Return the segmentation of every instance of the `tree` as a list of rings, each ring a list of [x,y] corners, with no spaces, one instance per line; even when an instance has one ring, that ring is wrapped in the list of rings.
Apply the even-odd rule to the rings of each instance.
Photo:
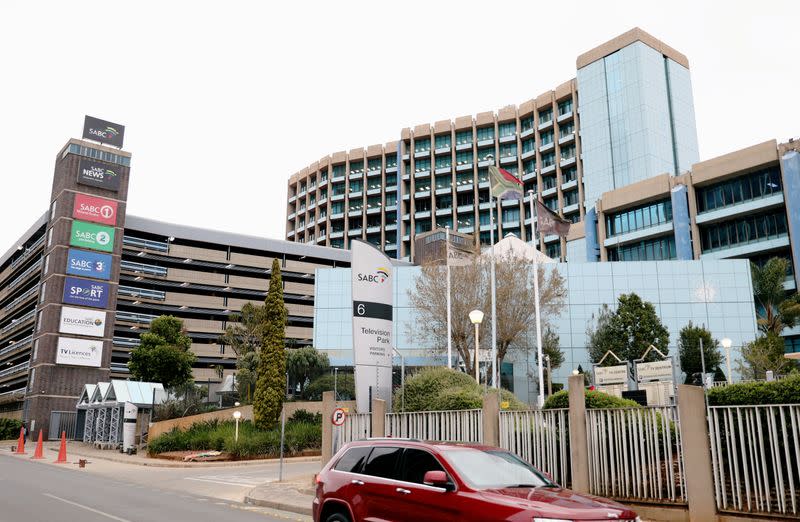
[[[703,343],[703,354],[706,372],[712,372],[716,374],[722,362],[722,355],[719,349],[719,342],[713,338],[710,331],[704,327],[696,326],[690,321],[679,333],[678,348],[681,368],[686,374],[686,382],[693,382],[692,378],[695,374],[702,373],[703,365],[701,361],[700,339]]]
[[[535,323],[534,315],[533,272],[531,263],[527,259],[511,254],[496,256],[497,362],[498,369],[510,349],[535,350],[525,339]],[[467,265],[451,268],[451,308],[452,326],[451,339],[454,355],[459,356],[467,368],[474,368],[474,327],[468,317],[470,311],[480,308],[486,315],[480,327],[481,349],[491,349],[491,327],[490,258],[478,257]],[[421,336],[432,344],[435,355],[445,354],[447,343],[447,293],[445,268],[440,266],[424,266],[413,288],[408,291],[410,303],[424,319],[414,323],[414,331],[409,331],[409,337]],[[565,297],[564,280],[555,269],[546,278],[543,267],[539,269],[541,314],[543,321],[561,312]]]
[[[549,357],[550,363],[550,373],[558,369],[564,363],[564,354],[559,345],[560,339],[557,333],[548,325],[544,327],[542,338],[543,355]],[[547,375],[547,364],[544,360],[545,383],[552,382],[552,375]],[[534,371],[529,371],[529,377],[538,381],[538,370]],[[538,360],[537,357],[536,364],[538,369]],[[547,389],[546,383],[544,388]]]
[[[796,367],[795,361],[784,357],[785,346],[783,338],[772,332],[768,332],[742,348],[742,354],[743,360],[737,360],[737,370],[745,380],[765,379],[767,371],[773,371],[776,375],[787,373]]]
[[[190,351],[191,339],[184,333],[183,322],[178,318],[169,315],[158,317],[151,322],[149,331],[140,334],[140,344],[131,351],[131,356],[128,366],[133,377],[141,381],[162,383],[167,388],[178,386],[192,381],[192,366],[195,360],[195,355]]]
[[[623,360],[633,361],[640,358],[651,344],[666,355],[668,351],[669,333],[660,320],[652,303],[643,300],[635,293],[619,295],[617,309],[612,312],[605,306],[599,310],[595,330],[587,330],[588,351],[593,362],[599,362],[609,349]],[[604,361],[604,365],[618,364],[616,360],[609,357]],[[652,351],[648,354],[647,360],[657,360],[657,354]]]
[[[237,368],[236,381],[240,397],[249,401],[253,394],[256,381],[256,376],[260,358],[259,353],[264,343],[264,332],[266,317],[265,306],[248,302],[243,305],[240,313],[232,315],[230,319],[233,324],[227,326],[225,333],[220,337],[220,343],[231,347],[237,356],[236,364]]]
[[[236,362],[237,366],[236,382],[240,397],[248,402],[250,402],[255,390],[255,386],[257,381],[258,369],[260,361],[259,351],[249,351],[239,357]]]
[[[275,259],[272,266],[270,283],[264,307],[265,319],[263,330],[263,344],[260,356],[253,407],[254,423],[259,429],[269,429],[275,426],[279,419],[283,401],[286,394],[286,359],[284,343],[287,312],[284,302],[279,260]]]
[[[776,257],[769,260],[761,267],[751,263],[752,279],[758,326],[762,332],[779,335],[785,327],[792,328],[797,322],[800,317],[800,298],[797,293],[787,299],[787,294],[783,285],[788,275],[789,263],[786,259]]]
[[[288,350],[286,354],[286,366],[289,377],[290,384],[294,390],[295,386],[299,386],[301,396],[306,385],[315,378],[323,374],[329,366],[329,360],[327,354],[320,352],[312,347],[305,347]]]

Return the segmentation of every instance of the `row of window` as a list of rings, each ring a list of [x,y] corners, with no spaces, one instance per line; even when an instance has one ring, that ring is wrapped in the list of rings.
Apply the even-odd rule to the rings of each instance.
[[[782,191],[782,182],[780,172],[777,167],[771,167],[706,187],[697,188],[698,213],[713,210],[772,195]]]
[[[701,228],[700,233],[703,252],[728,248],[744,244],[778,238],[787,234],[787,224],[785,212],[781,209],[775,212],[742,217],[731,221],[709,225]]]
[[[632,208],[618,213],[609,214],[606,218],[606,231],[607,237],[611,237],[667,223],[672,221],[672,211],[671,200],[667,199]]]
[[[673,234],[659,238],[649,239],[617,247],[608,248],[607,252],[609,261],[648,261],[669,260],[677,258],[676,252],[675,241]]]

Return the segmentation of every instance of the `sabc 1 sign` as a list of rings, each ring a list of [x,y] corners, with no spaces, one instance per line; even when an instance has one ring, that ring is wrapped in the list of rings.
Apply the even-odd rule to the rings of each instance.
[[[101,188],[113,191],[118,191],[120,184],[120,177],[116,166],[102,163],[86,159],[82,159],[79,164],[77,183]]]
[[[115,229],[111,227],[93,224],[81,221],[73,221],[71,230],[70,245],[108,252],[113,251],[114,245],[114,235]]]
[[[99,340],[90,340],[59,337],[57,347],[57,353],[56,364],[81,366],[100,367],[102,355],[103,342]]]
[[[59,328],[59,333],[73,334],[94,337],[103,337],[105,332],[106,318],[108,314],[104,311],[100,311],[83,309],[63,306],[62,309]]]
[[[116,225],[116,220],[118,203],[115,201],[91,196],[84,194],[76,193],[74,201],[72,218],[99,223],[107,225]]]
[[[123,145],[125,127],[121,125],[86,115],[85,117],[82,138],[109,144],[113,146],[121,148]]]
[[[107,308],[108,303],[109,285],[108,283],[94,281],[72,277],[66,277],[64,285],[63,300],[64,303],[91,307],[96,308]]]
[[[70,248],[68,251],[68,255],[66,273],[70,275],[83,276],[100,279],[109,280],[111,276],[111,265],[112,259],[111,255],[79,250]]]

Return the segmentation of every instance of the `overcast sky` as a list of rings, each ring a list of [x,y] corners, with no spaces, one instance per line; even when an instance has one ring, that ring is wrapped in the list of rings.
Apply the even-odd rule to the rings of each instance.
[[[126,125],[125,149],[133,153],[128,213],[166,221],[277,238],[284,238],[287,177],[329,153],[397,139],[402,128],[523,103],[575,76],[576,56],[637,25],[687,55],[690,60],[701,160],[774,138],[783,141],[800,134],[797,52],[798,11],[794,2],[610,1],[469,2],[465,1],[340,2],[148,1],[125,2],[93,1],[49,2],[1,0],[0,7],[0,166],[2,170],[0,254],[10,248],[49,204],[54,158],[69,137],[80,137],[84,113]]]

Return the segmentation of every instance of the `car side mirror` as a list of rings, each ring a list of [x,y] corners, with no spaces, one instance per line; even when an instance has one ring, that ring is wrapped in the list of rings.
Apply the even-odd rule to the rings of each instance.
[[[449,482],[446,473],[443,471],[440,470],[436,471],[430,471],[426,472],[423,479],[423,483],[430,486],[439,487],[444,488],[449,490],[453,488],[452,487]]]

